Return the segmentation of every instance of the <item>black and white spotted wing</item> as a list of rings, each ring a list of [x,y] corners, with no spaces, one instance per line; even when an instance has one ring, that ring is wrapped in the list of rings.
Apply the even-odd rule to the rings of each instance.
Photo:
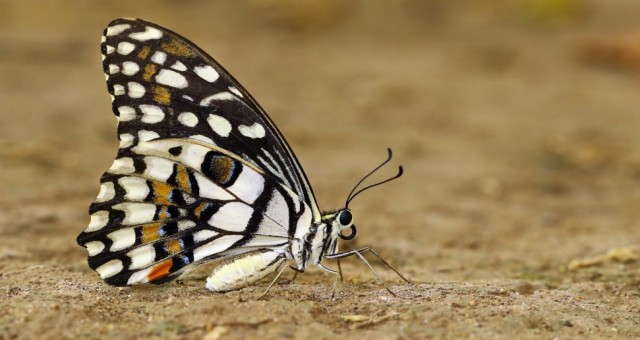
[[[120,19],[112,22],[105,31],[106,41],[102,43],[102,51],[105,56],[104,65],[109,91],[114,96],[113,111],[119,118],[118,133],[134,144],[140,139],[171,138],[190,138],[214,145],[238,155],[261,168],[298,194],[312,208],[315,219],[319,219],[319,211],[310,185],[297,159],[275,125],[248,92],[217,62],[194,44],[177,34],[155,24],[139,20]],[[162,113],[155,111],[153,106],[161,108]],[[135,116],[142,119],[126,120]]]
[[[118,119],[119,151],[113,164],[102,177],[100,193],[90,208],[91,220],[88,227],[78,237],[78,243],[88,249],[90,267],[96,270],[105,281],[117,285],[166,282],[176,277],[196,264],[261,248],[284,249],[296,233],[298,225],[310,225],[321,218],[312,190],[296,157],[273,123],[246,90],[212,58],[186,39],[157,25],[137,19],[119,19],[112,22],[104,32],[102,47],[104,69],[113,103],[113,110]]]

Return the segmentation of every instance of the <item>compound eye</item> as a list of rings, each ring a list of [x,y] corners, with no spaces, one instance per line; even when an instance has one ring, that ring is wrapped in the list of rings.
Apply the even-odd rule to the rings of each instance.
[[[352,215],[350,211],[348,210],[343,210],[339,213],[338,218],[338,222],[343,226],[349,226],[352,222]]]

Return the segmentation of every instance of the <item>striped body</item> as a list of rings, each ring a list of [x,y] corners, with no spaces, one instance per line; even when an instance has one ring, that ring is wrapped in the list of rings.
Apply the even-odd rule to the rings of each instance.
[[[206,288],[215,292],[224,292],[241,288],[248,286],[276,271],[282,265],[285,260],[285,253],[265,249],[247,253],[244,255],[235,257],[230,260],[223,263],[216,267],[211,276],[207,279]]]
[[[101,178],[100,192],[89,208],[90,223],[76,240],[80,245],[87,248],[89,265],[108,283],[119,286],[147,283],[163,283],[176,278],[199,264],[222,258],[226,259],[208,281],[207,287],[216,291],[236,289],[252,283],[270,273],[289,260],[301,272],[311,263],[320,264],[324,256],[336,253],[338,233],[345,226],[335,222],[336,212],[321,215],[311,188],[297,159],[276,127],[247,91],[212,58],[189,41],[162,27],[137,19],[117,19],[104,32],[102,43],[104,71],[118,124],[119,150],[114,162]]]

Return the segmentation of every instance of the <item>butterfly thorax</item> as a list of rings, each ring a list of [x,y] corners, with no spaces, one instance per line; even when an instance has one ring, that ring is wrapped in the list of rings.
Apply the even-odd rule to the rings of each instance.
[[[304,271],[309,263],[317,265],[321,263],[325,256],[338,253],[338,237],[348,240],[355,236],[355,226],[353,226],[351,213],[347,208],[329,212],[323,214],[319,223],[312,223],[308,230],[301,239],[295,240],[292,244],[291,249],[291,253],[296,263],[297,270]],[[343,230],[352,228],[351,234],[347,236],[342,235]]]

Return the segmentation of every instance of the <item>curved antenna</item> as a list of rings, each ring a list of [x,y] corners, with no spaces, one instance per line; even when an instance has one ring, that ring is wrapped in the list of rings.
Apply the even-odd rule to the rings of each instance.
[[[389,148],[387,148],[388,154],[388,158],[384,161],[361,179],[357,183],[353,188],[347,197],[345,207],[348,207],[348,204],[352,197],[352,194],[355,192],[359,185],[374,173],[391,160],[392,156],[392,150]]]
[[[349,204],[351,200],[353,200],[356,196],[364,191],[379,185],[389,182],[402,176],[403,172],[403,167],[399,165],[399,169],[398,174],[392,177],[377,183],[373,184],[361,189],[351,196],[350,197],[347,201],[345,207],[348,208],[348,204]]]

